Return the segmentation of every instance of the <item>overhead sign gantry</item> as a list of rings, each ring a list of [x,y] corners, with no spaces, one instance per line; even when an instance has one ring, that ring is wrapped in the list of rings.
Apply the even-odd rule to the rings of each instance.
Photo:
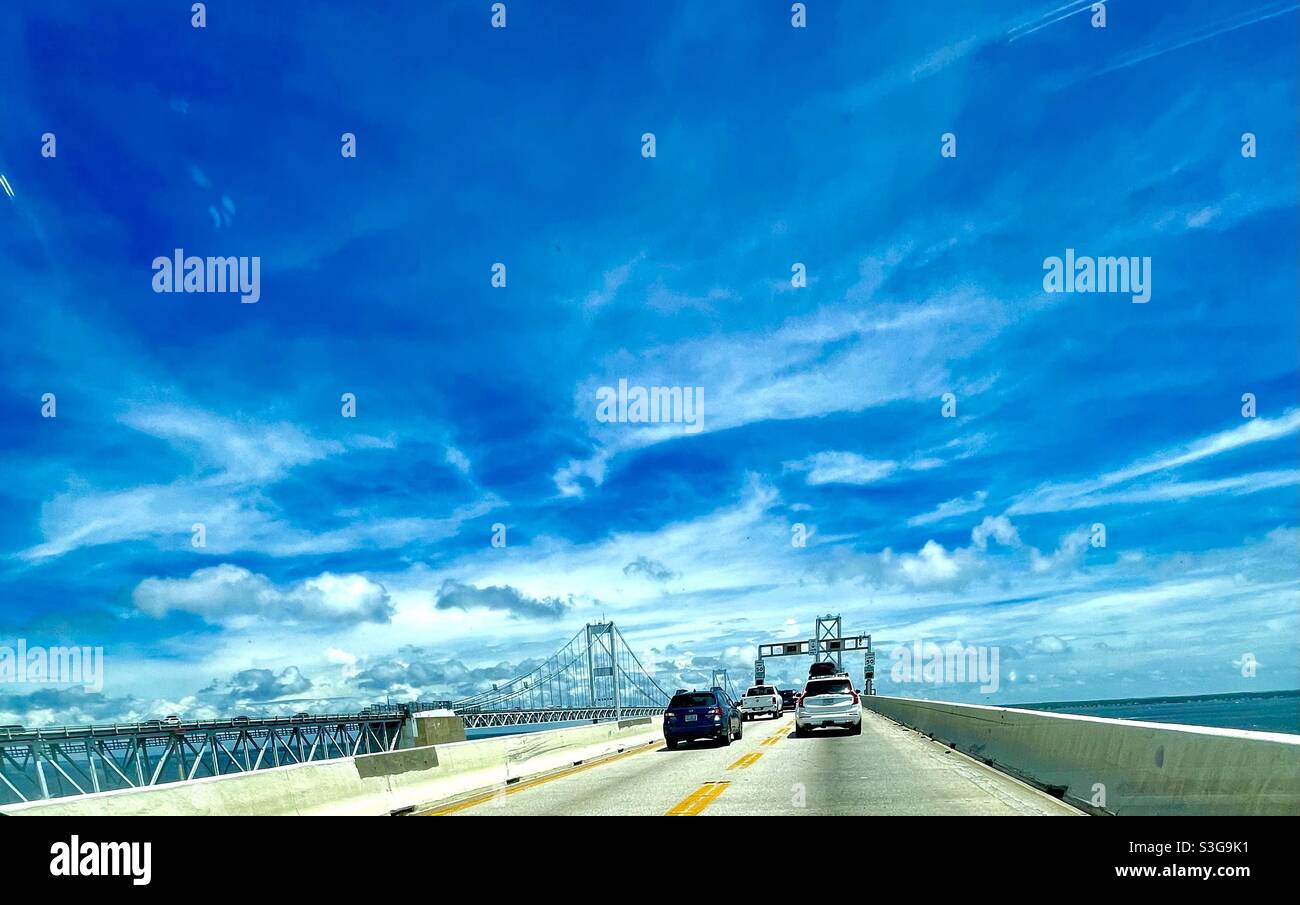
[[[841,615],[817,616],[814,635],[812,639],[766,643],[758,645],[758,658],[755,662],[756,683],[761,683],[765,674],[764,659],[770,657],[793,656],[812,656],[815,662],[828,661],[834,663],[843,670],[843,653],[860,651],[864,653],[863,693],[874,694],[874,672],[875,658],[870,634],[843,635]]]

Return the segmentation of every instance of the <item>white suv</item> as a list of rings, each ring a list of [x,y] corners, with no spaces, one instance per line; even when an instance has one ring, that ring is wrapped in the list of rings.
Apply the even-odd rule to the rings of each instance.
[[[812,729],[830,726],[844,727],[850,730],[850,734],[857,735],[861,733],[862,715],[859,695],[854,689],[850,678],[846,673],[809,679],[796,707],[796,736],[805,738]]]
[[[781,697],[775,686],[767,685],[757,685],[748,689],[740,702],[740,707],[742,718],[747,720],[762,714],[769,714],[775,718],[781,715],[783,706]]]

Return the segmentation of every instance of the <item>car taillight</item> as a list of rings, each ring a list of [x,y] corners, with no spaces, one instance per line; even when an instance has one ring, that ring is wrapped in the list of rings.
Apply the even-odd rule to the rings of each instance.
[[[859,694],[855,691],[851,692],[854,706],[860,705],[860,701]]]
[[[715,707],[711,710],[711,714],[718,717],[722,716],[723,710],[719,707]]]

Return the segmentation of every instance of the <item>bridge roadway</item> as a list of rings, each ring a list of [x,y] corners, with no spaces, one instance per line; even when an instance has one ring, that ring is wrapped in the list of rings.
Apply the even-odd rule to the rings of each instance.
[[[425,815],[515,816],[520,815],[676,815],[1080,815],[1077,809],[870,711],[863,712],[863,733],[857,737],[827,729],[804,739],[794,736],[792,714],[744,723],[744,739],[725,747],[713,742],[700,742],[668,751],[661,742],[636,748],[610,758],[509,786],[502,790],[430,809]]]

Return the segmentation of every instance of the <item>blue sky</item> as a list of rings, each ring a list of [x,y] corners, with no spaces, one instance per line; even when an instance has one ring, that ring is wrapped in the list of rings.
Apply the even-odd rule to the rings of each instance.
[[[0,195],[0,595],[0,644],[103,646],[103,691],[35,684],[0,686],[0,722],[49,723],[327,709],[375,699],[454,696],[511,676],[593,620],[611,617],[667,686],[702,684],[715,664],[747,674],[758,642],[809,635],[820,611],[875,637],[884,693],[1006,702],[1296,688],[1298,571],[1297,14],[1295,2],[1108,2],[1106,28],[1092,28],[1086,5],[1052,0],[982,4],[808,3],[807,28],[791,28],[789,3],[508,3],[508,27],[491,29],[487,2],[402,5],[400,15],[325,2],[211,3],[204,29],[191,28],[188,3],[17,3],[0,34],[0,167],[15,196]],[[1001,690],[891,683],[889,651],[917,640],[999,648]],[[704,389],[704,430],[598,422],[595,392],[619,381]],[[1066,251],[1151,258],[1152,298],[1044,292],[1043,260]],[[262,298],[152,292],[152,259],[186,253],[260,257]],[[791,682],[805,664],[781,661],[768,674]],[[357,418],[341,417],[341,394],[356,394]],[[356,134],[357,157],[340,155],[341,133]],[[492,263],[507,264],[506,288],[490,285]],[[57,418],[40,417],[44,393],[56,394]],[[41,157],[43,133],[56,134],[57,157]],[[795,262],[807,266],[807,286],[790,285]]]

